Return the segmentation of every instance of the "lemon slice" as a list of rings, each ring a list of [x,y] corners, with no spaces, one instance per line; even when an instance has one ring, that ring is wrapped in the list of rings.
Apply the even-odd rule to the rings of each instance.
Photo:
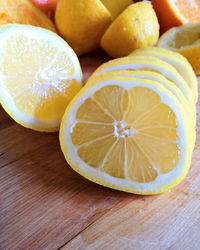
[[[135,71],[127,70],[118,70],[116,71],[112,71],[104,73],[101,74],[97,76],[95,75],[89,78],[88,84],[95,82],[93,78],[101,77],[105,77],[109,78],[109,76],[118,76],[128,78],[132,78],[143,79],[155,81],[170,91],[178,100],[184,107],[186,111],[189,115],[191,115],[192,120],[197,120],[195,119],[196,115],[196,111],[195,106],[188,103],[188,101],[183,94],[179,88],[172,82],[168,80],[160,74],[159,73],[146,70],[133,70]]]
[[[126,57],[112,60],[101,65],[93,74],[94,77],[94,75],[98,75],[102,73],[107,72],[118,70],[145,70],[157,72],[159,73],[175,84],[182,92],[190,104],[194,105],[194,99],[192,95],[192,93],[189,87],[185,81],[182,77],[176,70],[174,67],[167,63],[163,61],[156,58],[144,56],[135,56],[133,57]]]
[[[193,70],[190,64],[186,59],[186,58],[179,54],[162,48],[156,47],[145,47],[147,48],[138,49],[131,53],[130,56],[135,55],[152,56],[162,60],[168,63],[174,67],[184,79],[189,86],[193,93],[194,98],[196,103],[198,99],[198,84],[197,79]]]
[[[58,130],[62,116],[69,102],[79,90],[81,86],[82,74],[77,56],[64,40],[57,35],[50,31],[32,26],[15,24],[1,26],[0,33],[0,101],[3,107],[14,120],[24,126],[35,130],[48,132]]]
[[[193,105],[189,104],[187,100],[179,88],[160,74],[155,72],[139,70],[132,71],[130,70],[120,70],[118,71],[114,71],[103,73],[97,76],[95,75],[89,78],[87,85],[93,84],[100,79],[100,81],[102,77],[108,79],[113,76],[117,77],[117,76],[125,78],[131,78],[134,82],[136,77],[136,79],[142,79],[151,80],[158,83],[159,84],[168,90],[176,97],[179,102],[183,107],[186,114],[188,118],[187,122],[188,122],[190,128],[193,147],[195,146],[196,136],[196,131],[195,133],[196,127],[196,109],[195,105]]]
[[[178,184],[187,174],[191,161],[192,150],[190,133],[190,129],[187,122],[187,117],[182,106],[172,94],[165,88],[156,82],[148,80],[137,79],[109,76],[109,78],[99,77],[98,80],[93,78],[95,83],[86,84],[84,88],[79,92],[66,109],[61,125],[60,136],[61,147],[67,161],[73,169],[88,179],[94,182],[108,187],[133,193],[144,194],[156,194],[164,192]]]
[[[200,23],[196,22],[198,23],[191,23],[185,24],[181,26],[172,28],[161,36],[158,42],[158,46],[170,50],[175,51],[183,55],[189,61],[193,68],[193,69],[197,75],[200,74]]]

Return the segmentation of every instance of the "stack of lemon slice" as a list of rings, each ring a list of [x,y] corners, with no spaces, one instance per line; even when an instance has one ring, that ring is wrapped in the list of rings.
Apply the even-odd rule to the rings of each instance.
[[[158,194],[170,189],[180,182],[186,175],[190,166],[195,140],[196,112],[195,106],[197,99],[197,81],[194,73],[189,63],[181,55],[158,48],[146,48],[137,50],[128,57],[116,59],[104,64],[97,69],[85,85],[70,103],[66,110],[61,124],[60,135],[61,147],[66,159],[73,169],[90,180],[105,186],[124,191],[140,194]]]

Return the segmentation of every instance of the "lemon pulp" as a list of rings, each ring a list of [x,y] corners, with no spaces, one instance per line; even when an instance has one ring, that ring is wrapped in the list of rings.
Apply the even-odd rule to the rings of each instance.
[[[106,86],[97,91],[80,106],[76,115],[76,122],[71,129],[71,136],[72,142],[76,148],[78,156],[87,164],[94,168],[98,168],[101,171],[115,177],[141,183],[154,181],[158,175],[170,172],[177,164],[179,160],[179,147],[177,141],[178,137],[177,132],[177,123],[175,114],[169,106],[161,102],[159,95],[153,90],[138,86],[127,90],[119,86],[112,85]]]

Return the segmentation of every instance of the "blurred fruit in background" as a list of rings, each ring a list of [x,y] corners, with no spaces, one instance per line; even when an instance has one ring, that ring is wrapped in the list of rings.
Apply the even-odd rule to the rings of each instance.
[[[158,17],[159,23],[160,23],[161,33],[162,33],[171,28],[175,26],[180,26],[180,25],[192,22],[200,22],[200,0],[152,0],[152,3]]]
[[[58,0],[30,0],[33,4],[39,8],[50,17],[53,18],[54,16],[55,11]]]
[[[0,1],[0,25],[3,24],[8,24],[12,23],[21,24],[27,24],[40,27],[56,32],[56,29],[54,25],[50,19],[39,9],[32,4],[29,0],[2,0],[4,1]]]
[[[159,24],[154,10],[150,4],[146,2],[140,2],[133,4],[124,10],[113,22],[108,28],[103,36],[101,40],[101,46],[110,56],[115,57],[119,57],[126,56],[136,49],[148,46],[152,46],[156,44],[158,40],[159,36]]]

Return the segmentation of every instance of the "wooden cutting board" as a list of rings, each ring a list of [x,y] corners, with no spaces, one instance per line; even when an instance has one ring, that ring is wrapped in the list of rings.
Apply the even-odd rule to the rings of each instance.
[[[157,250],[161,249],[200,250],[200,115],[198,115],[197,138],[191,169],[187,177],[180,185],[164,194],[155,196],[138,196],[105,188],[88,181],[73,171],[66,163],[59,147],[58,133],[47,134],[32,131],[16,124],[0,107],[0,250],[26,249],[31,250],[50,249],[70,249],[74,250],[81,249],[112,249]],[[84,73],[85,80],[97,66],[109,59],[101,52],[96,52],[81,58],[81,62]],[[200,108],[198,103],[198,113]]]

